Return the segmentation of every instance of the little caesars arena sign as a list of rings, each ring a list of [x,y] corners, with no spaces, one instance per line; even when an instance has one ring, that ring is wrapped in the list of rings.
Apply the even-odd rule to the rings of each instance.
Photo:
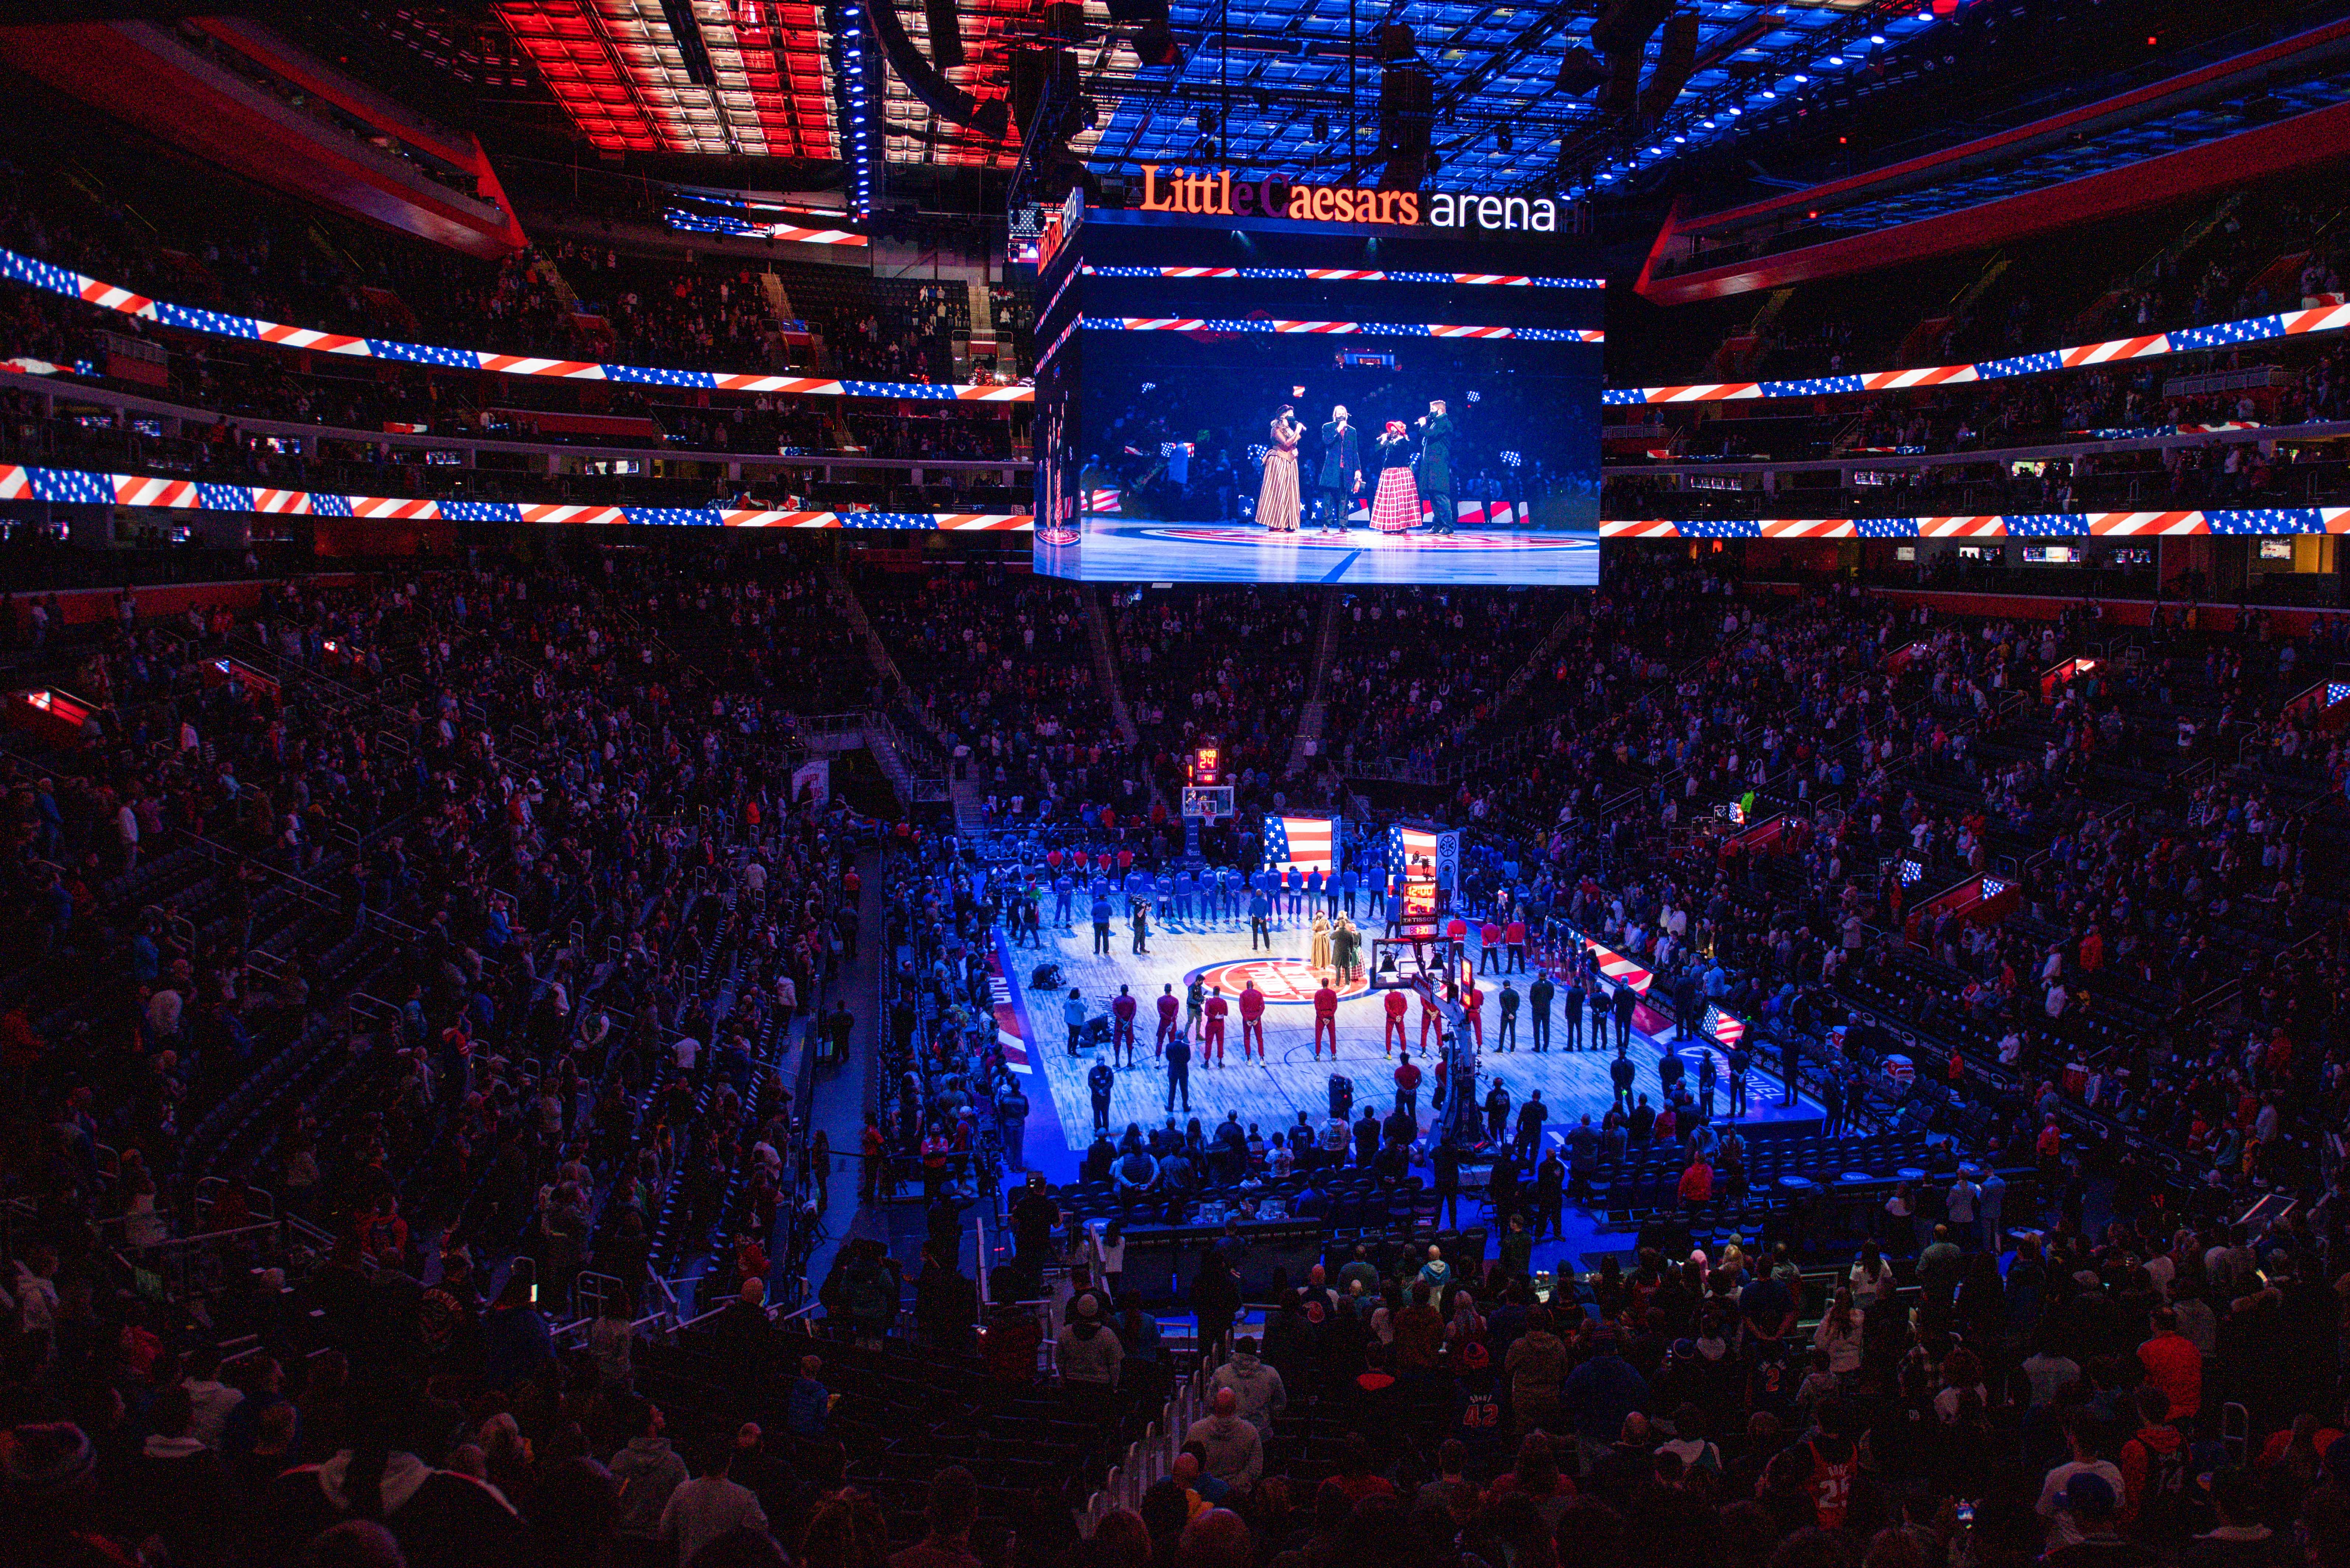
[[[1503,197],[1304,184],[1274,176],[1254,181],[1235,178],[1231,170],[1188,171],[1142,164],[1141,211],[1235,217],[1257,216],[1317,223],[1395,225],[1499,232],[1558,233],[1560,225],[1559,205],[1550,198]]]

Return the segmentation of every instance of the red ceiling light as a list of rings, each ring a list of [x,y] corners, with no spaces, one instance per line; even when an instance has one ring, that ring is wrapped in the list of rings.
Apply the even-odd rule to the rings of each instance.
[[[682,52],[658,0],[499,0],[498,15],[591,144],[602,150],[724,153],[823,160],[837,156],[837,144],[817,7],[796,0],[694,0],[691,11],[716,81],[699,86],[688,78]]]

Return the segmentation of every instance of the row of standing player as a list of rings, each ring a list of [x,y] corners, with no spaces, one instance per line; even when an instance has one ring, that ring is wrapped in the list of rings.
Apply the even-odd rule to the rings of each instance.
[[[1217,1069],[1224,1064],[1227,1020],[1233,1007],[1219,986],[1205,987],[1195,977],[1180,1002],[1169,981],[1155,1001],[1154,1063],[1167,1073],[1167,1109],[1171,1113],[1179,1097],[1188,1113],[1191,1040],[1199,1039],[1201,1065]],[[1700,1053],[1692,1087],[1688,1064],[1670,1047],[1659,1058],[1658,1074],[1665,1104],[1700,1124],[1713,1121],[1717,1084],[1727,1075],[1727,1116],[1735,1119],[1750,1114],[1748,1082],[1752,1062],[1742,1045],[1732,1044],[1719,1063],[1711,1049]],[[1609,1064],[1613,1109],[1628,1112],[1634,1108],[1638,1073],[1627,1054],[1636,992],[1618,984],[1611,996],[1595,981],[1589,993],[1594,1050],[1605,1050],[1607,1019],[1616,1022],[1616,1060]],[[1138,1052],[1139,1001],[1125,983],[1110,1004],[1110,1056],[1096,1063],[1087,1078],[1096,1127],[1106,1127],[1117,1065],[1132,1070]],[[1410,1007],[1405,992],[1392,989],[1384,998],[1383,1056],[1401,1058],[1395,1075],[1399,1105],[1414,1104],[1419,1077],[1405,1027]],[[1318,1062],[1325,1043],[1336,1061],[1338,992],[1327,977],[1314,996],[1313,1058]],[[1253,1044],[1260,1062],[1266,1058],[1263,1023],[1267,999],[1252,981],[1237,998],[1242,1023],[1241,1056],[1245,1064]],[[1532,1052],[1546,1052],[1553,1038],[1548,1010],[1555,991],[1547,973],[1540,973],[1528,992],[1534,1003]],[[1503,978],[1495,1053],[1515,1053],[1521,1003],[1512,980]],[[1567,992],[1565,1053],[1581,1051],[1585,982],[1575,976]],[[1419,1049],[1430,1056],[1432,1034],[1440,1047],[1444,1023],[1432,993],[1422,991]],[[1482,1052],[1483,994],[1471,981],[1460,996],[1463,1023]],[[1069,1054],[1078,1055],[1087,1015],[1081,992],[1073,988],[1066,1004]],[[1506,1092],[1497,1074],[1485,1107],[1492,1112],[1492,1095]],[[1793,1072],[1787,1077],[1785,1106],[1796,1103]],[[1532,1142],[1522,1113],[1518,1138]],[[1444,1065],[1439,1057],[1438,1089],[1440,1103]],[[1543,1112],[1536,1110],[1533,1135],[1538,1137]],[[1538,1090],[1527,1109],[1541,1106]]]
[[[1076,871],[1063,869],[1046,878],[1032,871],[1021,874],[1021,894],[1040,909],[1047,891],[1052,896],[1054,923],[1066,925],[1073,921],[1081,892],[1091,903],[1118,896],[1153,902],[1165,920],[1239,922],[1246,917],[1249,894],[1263,896],[1273,919],[1306,918],[1313,911],[1385,918],[1389,905],[1402,903],[1408,877],[1402,869],[1358,873],[1348,867],[1326,876],[1321,867],[1292,865],[1279,872],[1266,867],[1248,876],[1231,867],[1205,867],[1195,876],[1188,867],[1170,872],[1143,869]],[[1440,878],[1436,892],[1440,908],[1450,902]],[[1434,874],[1424,867],[1417,875],[1424,881]]]

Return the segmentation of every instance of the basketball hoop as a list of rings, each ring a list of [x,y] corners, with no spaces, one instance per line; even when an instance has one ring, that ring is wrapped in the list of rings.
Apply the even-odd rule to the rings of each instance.
[[[1233,785],[1188,785],[1183,788],[1180,814],[1182,818],[1210,823],[1234,815]]]

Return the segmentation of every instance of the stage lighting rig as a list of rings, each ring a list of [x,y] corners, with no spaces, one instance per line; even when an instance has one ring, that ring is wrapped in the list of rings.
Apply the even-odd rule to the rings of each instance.
[[[1417,190],[1433,166],[1429,155],[1434,97],[1432,77],[1417,57],[1415,35],[1408,25],[1397,24],[1381,28],[1378,46],[1382,64],[1379,112],[1380,154],[1386,165],[1379,187],[1388,190]]]

